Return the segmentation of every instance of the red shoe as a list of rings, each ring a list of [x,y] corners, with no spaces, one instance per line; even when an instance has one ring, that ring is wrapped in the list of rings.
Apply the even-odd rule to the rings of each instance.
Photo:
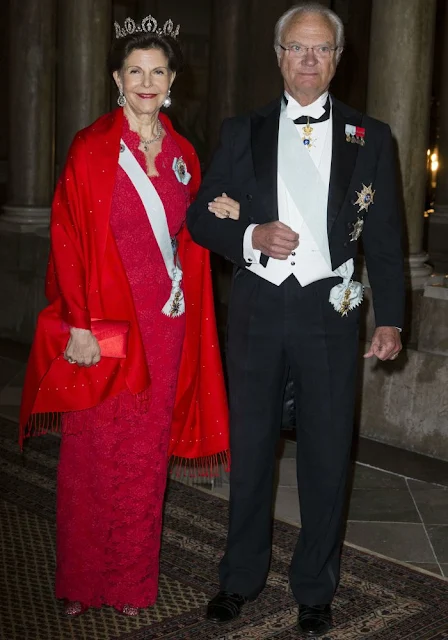
[[[73,601],[66,599],[64,601],[64,611],[67,616],[72,617],[76,617],[81,615],[86,612],[90,607],[79,601]]]

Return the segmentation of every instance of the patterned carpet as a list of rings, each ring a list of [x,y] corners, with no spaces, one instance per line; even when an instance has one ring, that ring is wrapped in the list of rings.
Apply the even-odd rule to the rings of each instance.
[[[176,482],[170,482],[166,507],[161,567],[162,571],[159,600],[155,607],[142,613],[137,620],[126,618],[105,607],[74,620],[64,618],[61,603],[53,598],[53,584],[55,553],[55,477],[59,442],[57,437],[48,436],[34,439],[27,447],[25,455],[20,455],[16,442],[16,425],[0,418],[0,484],[2,491],[0,522],[1,562],[0,575],[0,639],[5,640],[238,640],[266,639],[287,640],[296,638],[296,605],[288,590],[287,569],[297,534],[295,527],[279,522],[275,524],[273,561],[267,586],[257,601],[246,606],[240,619],[226,628],[213,626],[203,619],[204,605],[216,589],[217,563],[222,553],[226,531],[227,503],[221,499]],[[448,640],[448,582],[346,546],[343,556],[343,577],[334,606],[334,628],[325,640]]]

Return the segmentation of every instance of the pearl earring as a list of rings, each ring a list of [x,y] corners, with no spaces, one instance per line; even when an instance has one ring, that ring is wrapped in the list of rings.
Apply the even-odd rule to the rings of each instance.
[[[167,96],[164,101],[163,103],[163,107],[168,108],[171,106],[172,102],[171,97],[170,99],[170,94],[171,92],[169,88]]]

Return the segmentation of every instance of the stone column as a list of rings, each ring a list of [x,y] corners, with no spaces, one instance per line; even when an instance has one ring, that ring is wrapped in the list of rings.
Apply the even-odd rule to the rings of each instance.
[[[331,85],[331,91],[338,98],[352,107],[362,112],[366,112],[367,88],[368,75],[366,71],[369,63],[369,43],[366,35],[370,31],[371,11],[371,0],[334,0],[331,7],[339,16],[344,23],[346,40],[344,52],[339,63],[337,71]]]
[[[428,256],[422,252],[423,220],[425,195],[427,150],[434,35],[436,0],[395,0],[389,3],[382,0],[373,0],[370,45],[367,110],[370,115],[388,123],[397,142],[405,209],[408,262],[412,289],[422,289],[432,269],[426,263]]]
[[[220,0],[213,0],[211,16],[208,95],[206,137],[207,141],[207,155],[210,160],[218,141],[220,127],[223,119],[237,114],[240,110],[243,91],[246,80],[247,55],[242,52],[247,45],[248,34],[244,32],[250,7],[248,0],[228,0],[224,3]],[[218,256],[212,256],[212,262],[215,290],[215,301],[218,329],[222,346],[224,339],[232,269],[230,263]]]
[[[447,331],[441,322],[446,315],[446,301],[435,286],[429,287],[431,269],[425,263],[428,256],[423,253],[423,233],[427,156],[436,0],[373,0],[372,13],[368,91],[368,113],[390,124],[398,148],[405,212],[407,261],[409,276],[405,328],[405,350],[395,362],[380,363],[374,359],[361,359],[359,424],[361,435],[427,455],[446,458],[448,450],[448,436],[443,398],[447,383],[447,358],[443,346]],[[369,215],[375,215],[374,205]]]
[[[54,139],[54,120],[55,0],[11,0],[9,34],[10,41],[9,56],[9,86],[5,96],[9,101],[9,125],[8,178],[7,203],[0,218],[0,226],[4,229],[29,231],[48,226],[50,205],[53,189]]]
[[[294,4],[294,0],[277,0],[273,2],[266,2],[262,0],[250,0],[250,14],[244,29],[244,46],[242,58],[247,67],[247,75],[245,85],[244,110],[254,109],[268,103],[280,95],[283,88],[283,81],[278,66],[277,59],[274,49],[274,27],[280,16]],[[321,4],[329,5],[329,0],[324,0]]]
[[[245,64],[247,56],[243,56],[243,49],[248,38],[244,32],[245,24],[247,28],[248,0],[228,0],[224,3],[220,0],[213,0],[212,9],[210,39],[210,49],[207,132],[208,133],[209,151],[213,150],[217,143],[220,126],[224,118],[235,115],[239,107],[239,101],[244,83],[245,75]]]
[[[440,50],[439,66],[437,70],[439,94],[438,123],[438,145],[439,167],[437,175],[437,183],[434,212],[429,219],[429,239],[428,246],[431,259],[437,272],[448,274],[448,268],[448,80],[448,7],[445,2],[444,13],[441,17],[443,21],[438,27]]]
[[[9,132],[9,101],[6,99],[0,101],[0,201],[1,205],[5,205],[6,199],[7,167],[8,144]],[[9,3],[0,3],[0,66],[3,70],[3,77],[2,81],[4,87],[9,86],[9,74],[10,74],[8,61],[9,53],[9,18],[10,12]]]
[[[60,0],[58,20],[57,95],[57,156],[58,170],[62,168],[68,149],[75,134],[78,130],[88,125],[101,115],[109,110],[110,85],[111,81],[106,68],[107,55],[112,37],[112,0]]]

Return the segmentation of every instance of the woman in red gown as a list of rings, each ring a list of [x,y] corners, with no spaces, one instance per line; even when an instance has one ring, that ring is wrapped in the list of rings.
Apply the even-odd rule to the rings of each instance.
[[[47,279],[48,306],[40,315],[25,382],[21,416],[22,436],[49,431],[53,412],[62,412],[62,440],[58,471],[56,596],[66,600],[66,614],[78,615],[88,608],[110,605],[126,615],[137,615],[140,608],[154,604],[157,594],[162,511],[169,457],[196,461],[200,467],[210,469],[220,456],[226,458],[228,450],[227,410],[214,316],[208,253],[193,243],[184,226],[186,210],[200,183],[198,159],[191,145],[174,130],[168,118],[160,113],[161,106],[170,106],[169,90],[181,65],[181,53],[170,21],[160,31],[150,16],[139,25],[127,20],[124,27],[116,26],[116,38],[110,54],[110,68],[119,89],[119,109],[104,116],[76,136],[55,194],[51,224],[51,253]],[[102,358],[102,346],[94,331],[96,318],[128,325],[126,352]],[[210,208],[217,215],[238,218],[238,204],[223,195]]]

